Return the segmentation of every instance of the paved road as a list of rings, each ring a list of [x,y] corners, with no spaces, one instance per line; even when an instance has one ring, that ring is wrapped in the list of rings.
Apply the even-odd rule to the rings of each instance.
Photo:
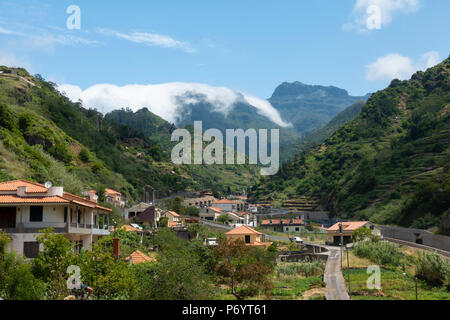
[[[326,247],[329,251],[329,256],[327,260],[325,271],[324,278],[328,291],[326,297],[327,300],[351,300],[346,291],[344,276],[343,278],[341,267],[341,251],[339,247],[330,247],[328,246]]]

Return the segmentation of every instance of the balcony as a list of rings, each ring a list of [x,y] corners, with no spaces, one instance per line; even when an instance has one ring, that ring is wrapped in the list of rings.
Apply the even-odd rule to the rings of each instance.
[[[49,228],[53,228],[55,233],[67,233],[69,228],[68,223],[64,223],[56,222],[58,223],[50,222],[31,222],[27,223],[18,223],[15,228],[4,228],[3,230],[7,233],[13,234],[22,233],[37,233],[41,230]]]

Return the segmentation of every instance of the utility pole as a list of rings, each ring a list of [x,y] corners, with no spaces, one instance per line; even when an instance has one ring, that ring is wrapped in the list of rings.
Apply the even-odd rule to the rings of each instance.
[[[418,300],[418,279],[416,275],[415,278],[415,288],[416,296],[416,300]]]
[[[340,247],[341,263],[341,271],[343,267],[343,228],[342,223],[341,221],[339,225],[340,239]]]
[[[347,256],[347,260],[348,268],[347,272],[348,276],[348,291],[350,297],[351,288],[350,290],[350,274],[349,259],[349,253],[348,246],[346,246]]]

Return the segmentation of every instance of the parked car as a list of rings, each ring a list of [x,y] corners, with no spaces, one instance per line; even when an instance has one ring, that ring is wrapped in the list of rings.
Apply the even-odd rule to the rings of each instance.
[[[303,244],[304,240],[299,237],[294,237],[290,238],[291,243],[292,242],[296,242],[298,244]]]

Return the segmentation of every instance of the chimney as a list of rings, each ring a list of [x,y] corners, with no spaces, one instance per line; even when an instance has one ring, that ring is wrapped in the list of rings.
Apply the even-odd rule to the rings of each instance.
[[[96,196],[96,191],[94,190],[90,190],[89,193],[89,200],[96,202],[97,202],[98,198],[97,194]]]
[[[114,238],[113,241],[113,256],[117,259],[121,258],[120,257],[120,239],[118,238]]]

